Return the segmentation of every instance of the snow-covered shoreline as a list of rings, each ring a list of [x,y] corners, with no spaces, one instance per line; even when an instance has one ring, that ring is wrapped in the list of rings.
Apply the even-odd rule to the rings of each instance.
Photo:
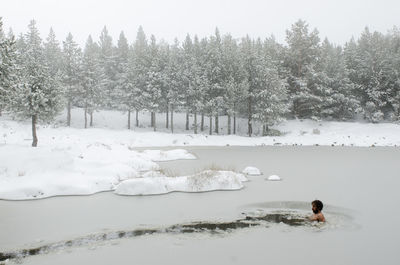
[[[172,134],[168,132],[152,132],[145,128],[138,128],[138,131],[118,128],[117,124],[122,124],[123,115],[115,112],[104,112],[99,118],[98,128],[83,129],[74,127],[61,127],[54,125],[42,125],[38,127],[39,146],[35,148],[30,147],[31,139],[30,122],[15,122],[6,116],[0,117],[0,199],[20,200],[45,198],[60,195],[84,195],[107,191],[114,191],[119,184],[127,180],[141,178],[143,180],[134,180],[138,186],[147,184],[148,190],[127,185],[122,194],[158,194],[179,191],[197,192],[220,189],[238,189],[242,183],[237,183],[237,176],[230,179],[226,185],[218,185],[218,181],[227,177],[221,173],[206,190],[188,188],[189,176],[178,187],[174,184],[178,179],[183,180],[185,176],[162,176],[158,179],[150,173],[159,171],[158,162],[183,159],[197,159],[194,155],[183,149],[172,149],[184,146],[275,146],[301,145],[308,146],[314,145],[325,146],[400,146],[400,126],[396,124],[375,124],[340,122],[317,122],[308,120],[302,121],[297,120],[285,122],[273,128],[286,133],[282,136],[268,137],[251,137],[232,135],[217,135],[195,134],[180,130],[181,133]],[[182,117],[177,116],[177,129],[182,123]],[[166,148],[166,150],[144,150],[144,148]],[[160,189],[153,190],[157,185],[161,187],[170,186],[164,190]]]

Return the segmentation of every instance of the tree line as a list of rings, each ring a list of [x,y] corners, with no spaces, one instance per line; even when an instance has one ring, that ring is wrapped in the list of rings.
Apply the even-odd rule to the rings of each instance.
[[[95,111],[102,109],[120,110],[127,113],[127,128],[132,128],[131,117],[135,112],[135,126],[139,126],[138,112],[145,110],[151,113],[150,125],[156,130],[156,113],[165,113],[165,127],[174,132],[174,112],[186,113],[186,130],[191,130],[195,133],[208,129],[209,134],[219,133],[219,116],[227,116],[227,134],[236,134],[236,117],[247,118],[248,136],[252,135],[255,122],[263,125],[263,135],[270,134],[270,127],[285,118],[308,118],[320,120],[351,120],[358,116],[374,123],[384,120],[397,121],[400,115],[400,30],[395,27],[387,33],[371,32],[367,27],[356,41],[353,37],[343,47],[332,43],[327,39],[321,41],[317,29],[311,30],[305,21],[299,20],[286,31],[286,45],[280,44],[271,36],[264,40],[245,37],[236,40],[229,34],[221,35],[217,28],[212,36],[201,39],[187,35],[181,44],[177,39],[171,44],[157,40],[153,34],[148,38],[140,26],[135,41],[130,44],[122,31],[115,45],[105,26],[96,42],[89,36],[83,49],[75,42],[71,32],[60,45],[52,28],[44,42],[41,38],[34,20],[30,22],[27,33],[15,37],[12,31],[5,35],[0,19],[0,110],[6,110],[17,116],[32,119],[33,146],[37,145],[36,126],[37,120],[48,121],[63,109],[67,109],[66,125],[71,125],[71,108],[76,107],[83,108],[85,120],[84,127],[92,126]],[[204,123],[204,117],[209,117],[209,125]]]

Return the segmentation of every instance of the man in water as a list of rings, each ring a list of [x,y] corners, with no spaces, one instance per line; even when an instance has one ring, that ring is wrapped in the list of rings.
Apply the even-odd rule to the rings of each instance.
[[[322,215],[323,203],[319,200],[315,200],[311,203],[312,205],[312,210],[314,214],[313,215],[309,217],[311,221],[325,222],[325,218],[323,214]]]

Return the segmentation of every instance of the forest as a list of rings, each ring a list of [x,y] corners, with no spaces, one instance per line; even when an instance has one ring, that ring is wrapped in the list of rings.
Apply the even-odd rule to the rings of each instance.
[[[372,32],[366,27],[358,39],[352,38],[342,46],[331,43],[328,39],[320,40],[318,29],[310,29],[306,21],[298,20],[286,32],[286,44],[278,43],[273,36],[263,39],[254,39],[247,36],[237,39],[228,34],[221,34],[217,27],[213,35],[200,39],[188,34],[182,42],[175,39],[174,43],[157,40],[154,35],[147,36],[141,26],[138,30],[135,41],[130,44],[122,31],[115,44],[105,25],[97,41],[89,35],[84,47],[79,47],[71,33],[60,44],[51,28],[45,40],[41,38],[35,20],[31,21],[25,34],[14,35],[12,28],[6,34],[0,22],[0,112],[7,112],[18,118],[32,119],[33,131],[38,121],[48,122],[63,110],[67,109],[66,126],[71,124],[71,109],[76,107],[83,108],[85,120],[84,128],[92,126],[95,112],[102,109],[127,112],[127,128],[139,125],[138,113],[143,110],[152,113],[150,124],[156,130],[155,113],[165,113],[165,127],[174,130],[173,113],[186,113],[186,130],[203,131],[207,128],[209,134],[218,133],[220,116],[227,116],[227,134],[236,134],[236,117],[247,118],[248,136],[253,135],[253,124],[257,122],[263,125],[263,135],[269,135],[270,127],[284,119],[294,119],[335,120],[340,121],[360,119],[375,123],[383,121],[396,122],[400,117],[400,30],[394,27],[386,33]],[[204,117],[209,117],[209,124],[204,124]]]

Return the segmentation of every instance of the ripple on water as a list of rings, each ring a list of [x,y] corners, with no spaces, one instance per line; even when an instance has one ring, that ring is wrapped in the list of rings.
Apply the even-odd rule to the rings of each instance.
[[[298,227],[306,229],[312,229],[315,231],[338,229],[358,229],[359,225],[354,222],[354,218],[350,209],[348,209],[331,205],[324,205],[323,213],[326,219],[325,223],[312,222],[308,221],[308,217],[312,215],[310,202],[294,201],[275,201],[273,202],[265,202],[247,205],[241,207],[244,211],[242,214],[246,216],[258,217],[261,219],[266,218],[272,224],[285,224],[291,227]],[[275,219],[271,221],[272,218],[276,218]]]
[[[160,228],[140,228],[132,230],[120,231],[114,231],[88,235],[73,239],[49,244],[37,247],[12,251],[5,253],[0,252],[0,262],[8,259],[17,260],[31,256],[53,252],[74,247],[88,246],[118,239],[138,237],[146,235],[159,234],[179,234],[202,233],[216,234],[229,233],[239,229],[257,227],[273,228],[278,226],[285,225],[285,231],[287,228],[296,229],[311,229],[311,231],[320,231],[336,229],[353,229],[357,227],[348,209],[328,205],[324,207],[324,212],[327,222],[323,223],[311,222],[307,219],[310,215],[310,203],[306,202],[290,201],[281,201],[279,202],[266,202],[243,206],[244,210],[242,217],[232,221],[220,222],[209,222],[205,221],[179,224]]]

